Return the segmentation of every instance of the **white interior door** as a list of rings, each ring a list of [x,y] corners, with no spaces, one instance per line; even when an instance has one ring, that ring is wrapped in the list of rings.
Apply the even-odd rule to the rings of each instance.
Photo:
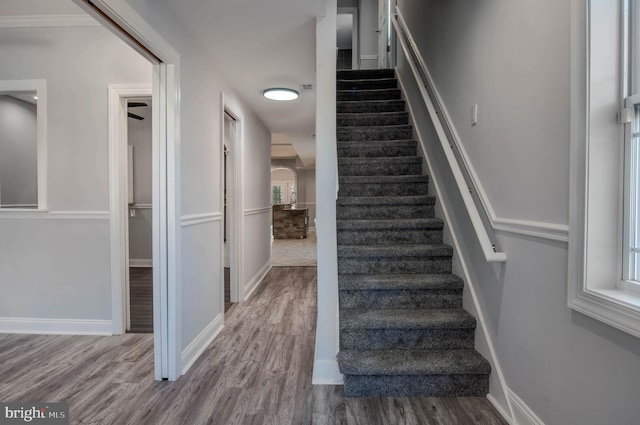
[[[390,0],[379,0],[378,15],[378,69],[385,69],[389,67],[389,6]]]

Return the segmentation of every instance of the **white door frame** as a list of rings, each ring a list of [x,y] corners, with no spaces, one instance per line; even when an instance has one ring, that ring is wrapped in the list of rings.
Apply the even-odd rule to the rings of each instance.
[[[359,69],[360,62],[359,49],[359,12],[357,7],[338,7],[337,14],[351,14],[353,17],[352,42],[352,69],[355,70]]]
[[[129,251],[128,186],[129,175],[128,164],[128,123],[127,116],[128,108],[127,103],[130,98],[152,97],[152,84],[114,85],[109,85],[108,103],[109,129],[110,233],[111,270],[112,290],[112,325],[114,334],[123,334],[130,328],[129,257]]]
[[[152,133],[153,152],[152,156],[153,226],[153,299],[154,321],[154,375],[156,380],[166,379],[177,380],[181,375],[181,301],[179,284],[181,259],[180,220],[180,114],[179,106],[180,56],[164,38],[156,31],[124,0],[73,0],[114,34],[153,63],[152,106]],[[112,194],[110,207],[112,251],[122,246],[120,236],[122,226],[117,222],[122,207],[120,193]],[[123,267],[118,256],[112,265],[113,283],[119,277]],[[113,287],[112,295],[114,304],[122,303],[122,284]],[[121,307],[118,313],[113,315],[115,334],[122,327]],[[120,192],[119,179],[113,177],[111,189]],[[121,157],[120,152],[115,159]]]
[[[220,117],[221,137],[220,156],[224,159],[224,130],[225,110],[235,121],[235,135],[234,140],[229,140],[230,159],[233,174],[230,188],[231,198],[230,202],[231,208],[227,210],[227,218],[230,222],[227,241],[230,245],[230,292],[231,302],[237,302],[244,301],[245,293],[244,286],[243,235],[244,212],[243,205],[243,182],[242,173],[244,125],[244,118],[239,107],[228,97],[221,93],[221,110]],[[224,267],[222,267],[220,273],[222,285],[221,307],[224,312]],[[224,238],[220,238],[223,242],[221,249],[222,255],[221,264],[224,266]],[[221,191],[221,205],[224,209],[224,187]],[[224,186],[224,167],[221,167],[221,182]],[[224,232],[224,227],[221,227],[221,232]],[[221,226],[225,226],[224,219]]]

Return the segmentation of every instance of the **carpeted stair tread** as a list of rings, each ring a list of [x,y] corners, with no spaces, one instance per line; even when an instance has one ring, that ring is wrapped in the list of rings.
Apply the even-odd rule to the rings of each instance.
[[[393,257],[449,257],[453,255],[453,247],[442,244],[419,244],[417,245],[407,244],[405,245],[338,245],[338,258],[344,258],[357,257],[378,258],[382,257],[386,258]]]
[[[436,201],[435,195],[418,195],[416,196],[396,196],[374,197],[365,197],[347,196],[339,197],[336,204],[342,206],[351,205],[427,205],[434,205]]]
[[[491,365],[478,353],[472,349],[462,349],[458,350],[341,350],[337,357],[340,368],[340,372],[346,375],[441,375],[446,374],[467,375],[488,375],[491,371]]]
[[[380,309],[366,308],[353,308],[351,309],[341,309],[340,314],[340,329],[476,329],[476,319],[463,308],[443,309],[398,309],[384,308]]]
[[[417,164],[422,164],[422,158],[417,156],[403,156],[399,157],[377,157],[375,161],[375,165],[394,164],[404,163]],[[368,165],[372,163],[371,158],[363,157],[352,157],[348,158],[338,158],[338,165]]]
[[[337,80],[367,79],[388,78],[395,78],[395,73],[393,69],[374,69],[370,70],[343,70],[337,71],[336,76]]]
[[[402,183],[428,183],[429,177],[425,175],[402,175],[398,176],[340,176],[339,179],[340,183],[349,184],[364,184],[362,183],[377,184]]]
[[[337,141],[364,141],[387,140],[405,140],[413,138],[412,126],[408,125],[385,125],[381,126],[353,127],[337,127]]]
[[[341,275],[338,277],[339,283],[339,290],[361,290],[365,291],[372,290],[392,290],[462,290],[464,286],[463,280],[458,276],[451,274],[396,274],[392,275]]]
[[[399,219],[377,220],[337,220],[336,222],[338,230],[348,229],[351,230],[371,230],[386,229],[410,229],[414,230],[421,229],[442,229],[444,225],[443,219],[435,218],[418,218],[416,219]]]
[[[388,99],[384,100],[347,100],[337,101],[336,107],[337,109],[337,113],[369,113],[382,112],[380,113],[389,112],[403,112],[405,109],[405,101],[401,99]]]
[[[375,88],[397,88],[397,79],[393,78],[367,78],[365,79],[337,79],[336,84],[338,90],[355,90]]]
[[[372,100],[401,100],[401,90],[396,88],[396,89],[391,88],[389,89],[375,89],[353,90],[338,90],[336,94],[336,101],[357,101],[361,100],[365,101]]]
[[[418,143],[414,140],[408,139],[410,140],[378,140],[356,141],[338,141],[337,144],[338,147],[352,147],[356,148],[361,147],[363,148],[368,147],[374,147],[387,145],[404,146],[414,146]]]
[[[377,112],[375,113],[338,113],[336,123],[337,127],[362,128],[370,126],[407,125],[409,121],[408,112]]]

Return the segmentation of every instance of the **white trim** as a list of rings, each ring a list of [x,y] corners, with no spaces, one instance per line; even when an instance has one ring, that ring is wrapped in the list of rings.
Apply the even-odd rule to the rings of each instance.
[[[513,425],[545,425],[543,421],[529,408],[523,400],[514,393],[511,389],[507,387],[506,390],[506,394],[510,405],[512,405],[514,413],[513,420]]]
[[[517,425],[513,418],[510,415],[507,410],[504,409],[504,408],[496,399],[492,394],[488,394],[486,397],[487,399],[493,406],[507,423],[511,425]]]
[[[129,262],[129,267],[132,268],[152,268],[153,266],[153,260],[151,259],[130,259]]]
[[[272,207],[265,207],[261,208],[251,209],[244,210],[244,215],[247,216],[269,213],[272,211]]]
[[[39,205],[35,204],[2,204],[4,205],[0,205],[0,209],[10,209],[14,210],[31,209],[37,209]]]
[[[89,320],[67,319],[18,318],[6,317],[0,317],[0,333],[31,334],[79,335],[112,335],[112,324],[110,320]]]
[[[214,340],[224,328],[224,314],[220,313],[210,324],[205,327],[202,331],[182,352],[181,358],[182,364],[182,375],[186,374],[196,361]]]
[[[477,195],[484,210],[485,215],[489,221],[493,230],[557,241],[568,242],[569,225],[565,224],[560,224],[510,218],[502,218],[497,215],[463,144],[451,117],[431,75],[420,51],[411,35],[399,9],[396,8],[398,19],[406,30],[406,34],[410,41],[411,48],[417,52],[420,64],[424,71],[429,88],[432,92],[433,96],[426,95],[430,100],[435,113],[442,119],[441,128],[446,139],[454,145],[461,158],[462,166],[468,175],[474,191]],[[471,202],[475,203],[467,191],[463,189],[463,197],[469,197]],[[412,70],[416,65],[409,60]],[[400,43],[404,46],[404,40],[400,37]],[[396,25],[395,19],[391,19]],[[445,148],[445,152],[451,150]]]
[[[127,44],[153,63],[153,138],[154,148],[152,153],[153,165],[153,227],[154,231],[153,250],[154,265],[153,269],[154,323],[154,375],[156,380],[164,379],[177,380],[180,375],[181,365],[180,333],[181,325],[181,294],[179,289],[181,256],[180,221],[180,101],[180,57],[176,50],[124,0],[94,0],[90,3],[83,0],[72,0],[75,4],[85,10]]]
[[[201,214],[186,215],[181,217],[181,227],[187,227],[206,223],[213,222],[222,221],[222,213],[203,213]]]
[[[339,370],[339,366],[337,360],[315,360],[313,367],[313,374],[312,385],[344,385],[344,379]]]
[[[100,23],[88,15],[21,15],[17,16],[4,16],[0,17],[0,28],[18,28],[41,27],[77,27],[100,26]]]
[[[466,259],[463,257],[461,248],[462,243],[453,226],[447,205],[443,202],[438,202],[442,209],[446,226],[451,236],[454,246],[454,254],[458,259],[463,272],[463,278],[471,295],[477,316],[477,320],[486,341],[490,354],[493,368],[497,376],[503,391],[507,388],[506,381],[499,362],[493,341],[489,332],[485,316],[480,304],[475,288],[475,284],[468,269]],[[443,189],[440,184],[439,179],[432,171],[434,168],[431,161],[430,156],[424,155],[424,159],[428,167],[430,179],[435,190],[437,199],[442,200]],[[414,124],[414,128],[422,151],[426,153],[426,146],[419,127]],[[406,104],[411,119],[413,120],[414,114],[411,102],[407,101]],[[403,93],[406,93],[405,86],[399,73],[396,74]],[[511,405],[509,404],[510,411],[512,411]]]
[[[377,62],[378,57],[377,53],[372,55],[360,55],[360,60],[376,60]]]
[[[129,204],[129,209],[152,209],[152,204]]]
[[[53,220],[109,220],[110,216],[109,211],[58,211],[36,210],[25,210],[20,212],[6,211],[0,211],[0,220],[5,219],[20,219]]]
[[[270,259],[256,274],[250,281],[245,284],[244,292],[245,296],[244,295],[243,301],[247,301],[259,286],[262,282],[264,278],[271,269],[272,267]]]
[[[571,5],[571,113],[570,140],[570,233],[568,267],[568,307],[636,337],[640,337],[640,298],[613,286],[620,278],[622,273],[610,277],[612,284],[610,289],[590,289],[587,254],[591,243],[591,249],[599,244],[591,235],[591,242],[588,237],[589,219],[588,205],[589,195],[588,178],[589,174],[590,114],[590,30],[590,1],[572,0]],[[598,227],[596,223],[591,223],[591,228]]]
[[[244,275],[244,180],[243,172],[244,156],[244,128],[245,122],[241,106],[222,91],[220,99],[221,104],[220,121],[221,140],[225,140],[224,127],[225,113],[235,120],[235,137],[230,142],[228,158],[231,162],[232,178],[230,183],[232,187],[228,190],[227,211],[227,217],[230,221],[229,226],[228,242],[230,246],[230,256],[229,260],[231,269],[230,284],[230,292],[231,302],[239,302],[246,299]],[[220,284],[220,306],[224,311],[224,286]],[[225,264],[224,259],[225,251],[223,238],[221,238],[221,264]],[[224,162],[224,143],[220,143],[220,159]],[[221,205],[224,205],[224,186],[220,190]],[[224,185],[224,167],[221,163],[221,184]],[[224,268],[220,268],[220,282],[224,282]],[[224,227],[220,230],[224,233]]]
[[[506,218],[501,218],[494,215],[491,217],[493,211],[491,208],[489,217],[492,226],[495,231],[505,232],[538,238],[568,243],[569,236],[569,225],[539,222],[529,220]],[[489,209],[492,206],[488,205]]]

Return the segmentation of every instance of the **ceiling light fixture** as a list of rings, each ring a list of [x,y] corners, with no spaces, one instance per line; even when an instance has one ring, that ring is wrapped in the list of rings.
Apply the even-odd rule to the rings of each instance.
[[[270,88],[263,91],[263,96],[270,100],[283,101],[288,101],[298,99],[299,94],[296,90],[285,88]]]

